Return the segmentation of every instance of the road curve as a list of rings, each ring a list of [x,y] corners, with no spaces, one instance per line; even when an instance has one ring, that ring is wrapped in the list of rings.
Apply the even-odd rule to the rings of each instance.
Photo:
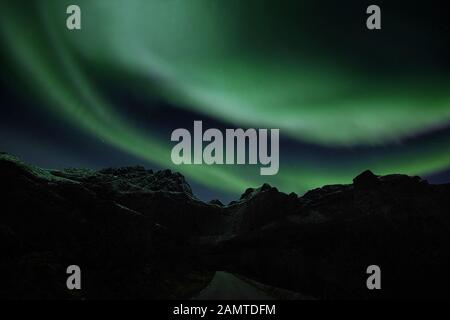
[[[196,296],[192,299],[199,300],[273,300],[274,298],[270,296],[260,289],[257,288],[238,278],[230,273],[222,271],[217,271],[208,286],[204,289]]]

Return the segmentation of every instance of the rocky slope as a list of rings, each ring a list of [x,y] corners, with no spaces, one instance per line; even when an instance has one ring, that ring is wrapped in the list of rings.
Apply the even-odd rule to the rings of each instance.
[[[450,185],[431,185],[417,177],[401,175],[376,176],[367,170],[354,179],[353,185],[334,185],[312,190],[296,200],[291,196],[284,195],[282,201],[286,206],[276,202],[280,195],[273,189],[259,190],[254,197],[243,202],[244,214],[254,221],[265,220],[265,225],[251,229],[245,222],[240,225],[241,231],[233,238],[218,244],[214,254],[217,265],[226,265],[228,269],[272,285],[312,295],[317,298],[387,298],[450,297],[446,289],[450,283],[450,277],[446,274],[450,266]],[[382,290],[366,290],[366,268],[372,264],[380,266],[382,273]],[[276,200],[273,206],[268,205],[268,212],[260,205],[272,198]]]
[[[450,284],[448,273],[450,265],[450,185],[431,185],[417,177],[401,175],[376,176],[368,170],[357,177],[351,185],[333,185],[311,190],[303,196],[282,193],[266,184],[257,189],[247,189],[238,201],[223,206],[219,201],[204,203],[195,198],[189,186],[181,175],[168,170],[155,172],[139,167],[131,167],[96,171],[80,169],[44,170],[28,165],[7,154],[0,154],[0,188],[2,207],[0,214],[0,297],[16,298],[180,298],[192,296],[207,284],[214,270],[228,270],[269,285],[287,289],[318,298],[367,298],[450,297],[445,288]],[[71,264],[79,264],[83,272],[83,290],[74,292],[65,289],[66,267]],[[382,272],[382,290],[370,291],[366,289],[366,267],[373,264],[380,265]]]
[[[212,275],[196,264],[195,249],[187,245],[187,238],[204,230],[214,233],[221,224],[222,215],[219,207],[202,203],[193,197],[188,184],[181,175],[167,171],[152,172],[139,168],[108,169],[96,172],[88,170],[72,169],[61,171],[43,170],[23,163],[15,157],[0,153],[0,184],[1,202],[0,223],[0,296],[14,298],[176,298],[192,294],[207,283],[191,283],[200,271],[206,282]],[[72,264],[79,265],[83,273],[83,291],[67,291],[66,286],[66,267]]]

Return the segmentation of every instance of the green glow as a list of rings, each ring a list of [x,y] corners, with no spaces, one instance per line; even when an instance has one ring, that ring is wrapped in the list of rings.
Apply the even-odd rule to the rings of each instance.
[[[356,68],[344,68],[331,57],[325,58],[301,52],[290,55],[267,52],[257,52],[241,43],[238,20],[224,2],[175,0],[169,1],[78,0],[82,12],[83,30],[71,33],[65,29],[65,9],[70,1],[43,1],[36,2],[37,12],[24,13],[12,4],[0,4],[2,39],[22,79],[46,108],[69,123],[124,151],[164,167],[170,167],[207,186],[231,192],[240,192],[244,189],[268,181],[284,191],[301,192],[324,184],[348,182],[362,170],[369,168],[380,174],[398,172],[421,175],[447,168],[450,164],[450,145],[448,137],[407,147],[401,145],[402,138],[450,123],[450,83],[447,75],[388,76],[367,74]],[[352,159],[352,164],[322,167],[299,154],[285,162],[281,153],[280,172],[276,177],[259,177],[258,167],[234,166],[173,166],[170,160],[170,141],[157,139],[139,130],[116,112],[117,108],[109,103],[90,80],[88,73],[90,66],[96,66],[107,74],[116,74],[124,87],[133,86],[138,79],[147,78],[149,87],[158,87],[158,95],[172,103],[241,127],[280,128],[281,133],[293,139],[320,145],[348,147],[360,145],[380,146],[399,143],[398,152],[380,152],[375,159],[364,157]],[[304,35],[299,34],[297,40],[301,42]]]

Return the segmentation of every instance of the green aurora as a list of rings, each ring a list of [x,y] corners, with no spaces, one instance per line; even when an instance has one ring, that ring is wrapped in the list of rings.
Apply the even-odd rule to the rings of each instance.
[[[311,188],[332,183],[348,183],[357,173],[369,168],[378,174],[401,173],[424,175],[447,169],[450,165],[450,138],[447,133],[422,139],[407,139],[450,125],[450,78],[445,69],[430,72],[425,68],[399,68],[394,72],[388,72],[389,64],[377,60],[377,55],[369,56],[355,50],[353,57],[342,57],[340,47],[334,51],[311,35],[316,26],[307,27],[308,8],[317,13],[320,7],[307,0],[299,17],[302,22],[292,27],[293,18],[280,19],[290,9],[287,5],[275,13],[257,7],[259,2],[250,1],[244,5],[237,1],[183,0],[158,1],[118,0],[76,0],[82,11],[82,31],[70,31],[65,28],[66,7],[74,1],[41,0],[23,3],[2,1],[0,9],[2,47],[19,82],[31,96],[38,100],[43,112],[50,112],[67,123],[134,156],[162,167],[169,167],[182,173],[188,178],[210,188],[232,193],[242,192],[245,188],[268,182],[284,191],[301,193]],[[274,177],[258,176],[259,166],[193,165],[176,167],[170,160],[171,138],[147,133],[121,114],[121,107],[108,98],[94,79],[101,77],[134,92],[139,88],[139,94],[149,99],[148,108],[153,108],[152,97],[157,97],[187,112],[194,112],[236,127],[279,128],[282,137],[294,142],[287,151],[280,150],[280,172]],[[372,151],[367,153],[351,153],[343,160],[320,162],[311,155],[295,149],[296,143],[350,151],[360,148]],[[365,42],[367,50],[397,50],[395,44],[375,48],[380,40],[374,39],[374,48]],[[322,25],[316,36],[325,35],[328,29]],[[245,16],[249,12],[254,12],[252,19]]]

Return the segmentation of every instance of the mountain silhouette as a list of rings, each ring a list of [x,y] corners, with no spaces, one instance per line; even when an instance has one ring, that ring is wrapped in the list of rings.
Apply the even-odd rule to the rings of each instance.
[[[97,171],[86,169],[47,170],[26,164],[10,154],[0,153],[0,185],[1,201],[0,224],[0,296],[6,298],[62,298],[67,299],[122,298],[172,299],[195,297],[209,284],[216,270],[244,276],[272,288],[277,288],[317,299],[346,299],[448,297],[450,257],[450,184],[433,185],[420,178],[397,174],[378,176],[369,171],[363,172],[347,185],[330,185],[312,190],[301,196],[283,193],[267,184],[246,190],[239,199],[225,206],[218,199],[206,203],[196,198],[182,175],[168,170],[154,171],[139,167],[110,168]],[[68,265],[79,265],[82,271],[82,290],[69,291],[66,287]],[[371,265],[379,265],[382,276],[382,290],[368,290],[366,268]],[[248,286],[240,284],[233,289]]]

